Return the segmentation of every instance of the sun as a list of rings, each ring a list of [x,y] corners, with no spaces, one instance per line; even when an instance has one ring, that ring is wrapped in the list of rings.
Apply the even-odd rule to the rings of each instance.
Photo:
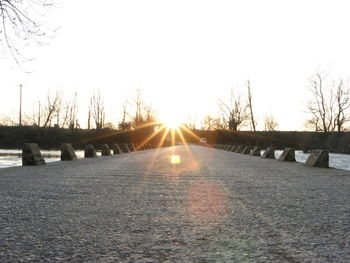
[[[183,122],[182,121],[181,119],[176,116],[167,116],[167,118],[163,121],[165,126],[168,128],[175,129],[181,126]]]

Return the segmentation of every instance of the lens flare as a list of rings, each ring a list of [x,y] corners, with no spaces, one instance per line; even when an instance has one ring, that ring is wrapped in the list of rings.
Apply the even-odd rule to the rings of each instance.
[[[171,155],[170,159],[170,163],[173,164],[179,164],[181,163],[181,159],[180,155]]]

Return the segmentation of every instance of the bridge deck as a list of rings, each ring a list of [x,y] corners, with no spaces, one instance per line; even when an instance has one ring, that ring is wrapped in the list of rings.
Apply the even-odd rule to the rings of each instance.
[[[333,169],[311,168],[298,163],[287,163],[197,146],[189,146],[190,154],[184,146],[173,147],[77,161],[52,163],[45,166],[29,167],[17,167],[0,170],[0,262],[15,261],[27,261],[118,262],[319,262],[350,262],[350,172]],[[170,160],[173,154],[179,155],[181,163],[171,165]]]

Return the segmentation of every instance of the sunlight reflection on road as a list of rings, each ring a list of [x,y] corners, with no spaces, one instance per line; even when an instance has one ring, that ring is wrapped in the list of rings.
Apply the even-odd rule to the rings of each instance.
[[[173,164],[180,164],[181,162],[181,156],[179,155],[174,154],[172,155],[171,155],[170,159],[170,163]]]

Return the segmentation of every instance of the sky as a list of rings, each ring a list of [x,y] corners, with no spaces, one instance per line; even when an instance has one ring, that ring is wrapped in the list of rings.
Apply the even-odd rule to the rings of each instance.
[[[35,57],[34,61],[25,63],[24,68],[34,69],[33,73],[28,74],[17,66],[9,55],[0,56],[1,79],[0,115],[8,115],[17,118],[19,105],[19,84],[23,84],[23,111],[28,113],[37,107],[39,100],[44,101],[48,91],[62,90],[67,98],[77,92],[79,101],[79,114],[81,125],[86,126],[88,101],[94,90],[99,89],[105,100],[107,121],[117,123],[121,118],[122,103],[135,95],[136,89],[140,89],[145,100],[158,110],[161,121],[166,121],[169,116],[184,120],[189,116],[199,121],[207,114],[215,115],[218,111],[218,100],[228,98],[231,89],[246,96],[246,81],[250,79],[253,98],[254,113],[258,122],[258,129],[263,129],[264,116],[273,115],[279,124],[279,130],[303,130],[307,116],[305,104],[310,98],[307,88],[309,78],[317,70],[329,73],[336,79],[350,77],[349,2],[338,0],[229,0],[178,0],[174,1],[158,0],[99,1],[82,0],[62,1],[62,5],[51,11],[46,20],[47,25],[60,28],[44,47],[31,46],[25,50],[28,57]]]

